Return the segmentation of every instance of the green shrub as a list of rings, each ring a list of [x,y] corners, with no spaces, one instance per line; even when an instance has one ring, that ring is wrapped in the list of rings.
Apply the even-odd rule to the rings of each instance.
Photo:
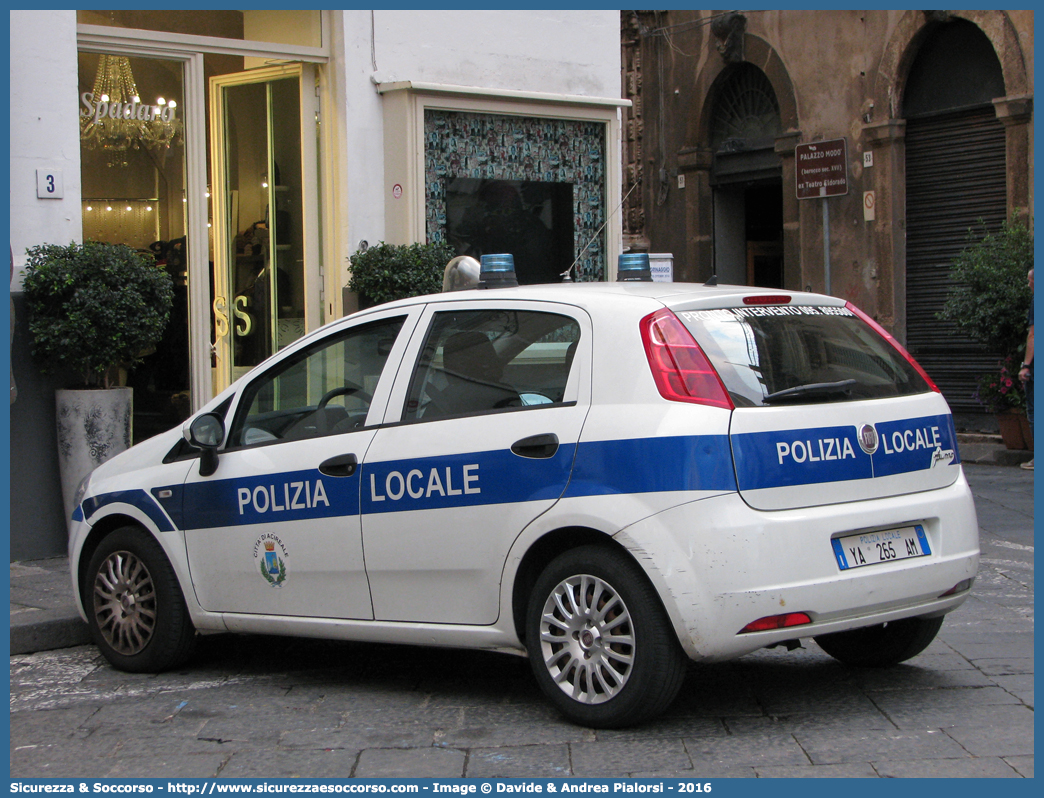
[[[45,373],[57,368],[66,368],[78,373],[87,387],[111,387],[118,367],[129,368],[160,340],[169,317],[173,299],[173,289],[171,277],[148,256],[142,256],[128,246],[88,242],[81,245],[74,242],[67,246],[46,244],[30,248],[24,283],[33,355],[41,364]]]
[[[1027,280],[1027,273],[1033,266],[1033,233],[1015,220],[1005,223],[998,232],[969,231],[969,239],[974,241],[955,258],[951,272],[954,284],[939,316],[954,323],[961,332],[981,344],[988,350],[1004,357],[1021,355],[1027,335],[1026,319],[1032,296]]]
[[[441,292],[444,271],[447,264],[456,254],[453,248],[445,243],[391,245],[381,242],[351,256],[351,276],[348,287],[360,296],[360,307],[366,307],[408,297]]]

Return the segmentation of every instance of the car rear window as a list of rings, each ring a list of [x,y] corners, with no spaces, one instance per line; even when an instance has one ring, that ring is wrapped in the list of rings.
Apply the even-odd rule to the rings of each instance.
[[[700,344],[718,372],[737,407],[848,401],[910,395],[931,391],[930,386],[898,350],[846,307],[777,305],[735,308],[675,310],[677,316]]]

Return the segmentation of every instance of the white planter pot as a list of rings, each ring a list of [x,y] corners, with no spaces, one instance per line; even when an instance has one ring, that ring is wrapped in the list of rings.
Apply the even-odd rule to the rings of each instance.
[[[80,482],[99,465],[116,454],[129,448],[131,440],[132,389],[127,387],[109,389],[87,390],[56,390],[56,411],[58,454],[65,518],[69,518],[73,512],[75,492]]]

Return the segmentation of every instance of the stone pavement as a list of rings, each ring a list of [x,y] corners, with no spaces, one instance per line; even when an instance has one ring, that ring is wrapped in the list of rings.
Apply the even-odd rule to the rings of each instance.
[[[11,608],[10,625],[11,655],[62,648],[87,643],[90,639],[87,627],[78,614],[73,601],[67,557],[59,557],[42,560],[10,563],[10,602]]]
[[[959,452],[963,463],[1008,466],[1016,466],[1033,458],[1033,452],[1025,450],[1009,450],[1005,448],[999,435],[980,433],[958,433]]]
[[[1034,605],[1033,474],[1019,469],[971,464],[966,470],[976,497],[982,548],[980,573],[968,602],[948,617],[938,638],[923,654],[894,669],[843,668],[808,641],[799,651],[764,650],[728,663],[690,666],[680,697],[663,717],[638,729],[599,732],[574,726],[558,717],[536,687],[525,660],[501,654],[255,636],[205,637],[192,661],[178,671],[159,675],[122,674],[109,667],[91,645],[11,657],[11,777],[292,777],[576,777],[657,776],[707,780],[728,777],[1034,777]],[[27,572],[21,578],[47,582],[41,573]]]

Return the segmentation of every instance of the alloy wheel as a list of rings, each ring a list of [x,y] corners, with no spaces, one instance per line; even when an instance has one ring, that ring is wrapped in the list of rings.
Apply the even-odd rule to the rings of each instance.
[[[156,592],[152,577],[148,569],[140,558],[128,551],[115,551],[106,558],[96,572],[94,587],[94,610],[96,623],[107,644],[120,654],[130,656],[141,652],[152,639],[156,624]]]
[[[610,700],[622,690],[631,674],[634,663],[635,644],[631,616],[620,594],[607,582],[592,575],[574,575],[563,580],[548,594],[539,623],[541,653],[545,667],[558,687],[568,696],[582,704],[599,704]]]

